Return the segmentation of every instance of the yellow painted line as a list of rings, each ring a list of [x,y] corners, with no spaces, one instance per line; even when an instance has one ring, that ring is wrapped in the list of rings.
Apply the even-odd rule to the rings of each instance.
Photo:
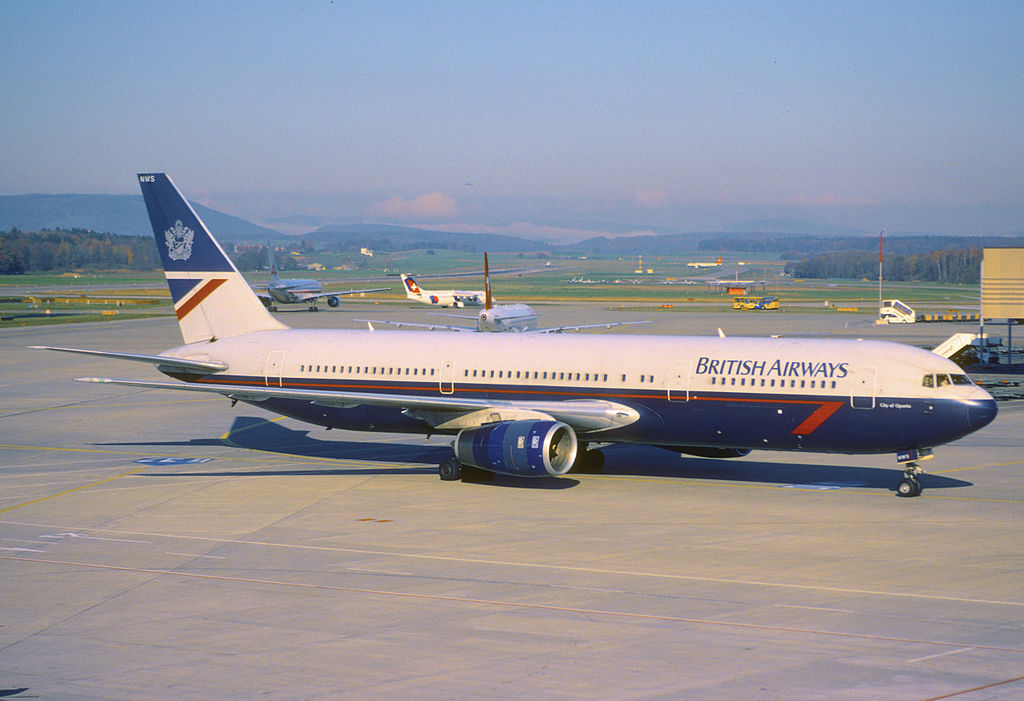
[[[683,477],[641,476],[630,476],[579,474],[569,473],[568,478],[581,481],[590,480],[611,480],[671,483],[681,487],[698,486],[768,490],[783,489],[791,485],[799,487],[796,483],[782,484],[778,483],[766,484],[757,484],[723,480],[719,482],[687,479]],[[935,499],[1001,503],[1024,503],[1024,499],[991,498],[935,494],[934,491],[926,488],[924,493],[914,499]],[[844,493],[848,495],[886,497],[896,496],[892,491],[866,487],[843,487],[819,491],[834,493]],[[935,471],[925,474],[941,474]],[[1010,465],[1019,463],[1006,463]],[[807,491],[818,491],[811,489]]]
[[[524,610],[537,610],[589,616],[597,616],[754,630],[862,640],[931,645],[952,648],[968,647],[963,642],[921,639],[786,626],[758,624],[716,619],[706,619],[605,609],[596,609],[559,605],[458,596],[396,591],[334,585],[187,572],[172,570],[131,567],[12,556],[0,556],[0,560],[6,560],[159,576],[170,576],[191,579],[223,581],[246,584],[268,585],[300,589],[322,590],[375,596],[450,602]],[[972,649],[1024,654],[1024,648],[988,645],[969,645]]]
[[[385,467],[375,460],[356,460],[352,459],[296,455],[287,453],[248,448],[237,444],[222,436],[227,446],[251,452],[256,451],[260,453],[289,458],[291,463],[298,465],[308,464],[319,465],[326,463],[343,467],[347,466],[359,467],[371,464],[382,469]],[[80,452],[115,456],[156,457],[181,457],[180,454],[77,448],[7,444],[0,444],[0,449],[57,452]],[[271,462],[280,463],[280,458],[262,457],[231,456],[227,459],[252,462]],[[418,463],[392,463],[395,469],[405,469],[411,464],[418,465]],[[189,456],[194,457],[217,457],[213,456]],[[254,426],[242,430],[258,427]]]
[[[114,455],[145,456],[149,457],[158,456],[162,456],[166,457],[170,454],[160,453],[153,453],[129,451],[118,451],[99,449],[73,448],[68,448],[49,446],[40,446],[7,444],[0,444],[0,449],[43,451],[92,453]]]
[[[267,420],[267,419],[262,420],[262,423],[257,423],[241,429],[228,431],[220,437],[220,440],[231,442],[231,436],[235,434],[262,427],[266,425],[280,421],[287,417],[281,416],[274,419]]]
[[[953,468],[937,471],[930,471],[929,474],[945,474],[955,472],[979,469],[988,468],[1006,467],[1024,464],[1024,461],[1016,461],[1012,462],[983,465],[979,465],[957,468]]]
[[[141,468],[88,484],[67,490],[10,507],[0,509],[0,513],[5,513],[20,508],[36,504],[85,489],[107,483],[124,477],[142,472],[145,468]]]

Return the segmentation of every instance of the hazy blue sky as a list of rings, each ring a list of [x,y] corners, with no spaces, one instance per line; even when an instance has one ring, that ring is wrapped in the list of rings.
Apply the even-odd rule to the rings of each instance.
[[[2,103],[0,107],[0,193],[137,193],[136,171],[166,170],[190,198],[254,220],[300,214],[478,230],[558,234],[576,231],[709,230],[759,218],[797,219],[847,228],[994,234],[1024,231],[1024,2],[614,2],[216,2],[61,2],[0,0]]]

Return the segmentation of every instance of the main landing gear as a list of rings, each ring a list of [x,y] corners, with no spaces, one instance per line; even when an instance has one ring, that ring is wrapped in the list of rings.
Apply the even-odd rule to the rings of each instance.
[[[493,478],[495,473],[469,465],[462,465],[455,456],[451,456],[440,463],[438,469],[439,478],[443,481],[456,481],[461,480],[465,482],[488,482]]]
[[[587,474],[600,472],[604,465],[605,460],[603,453],[597,449],[588,449],[586,444],[581,443],[579,447],[576,459],[570,471],[574,473]]]

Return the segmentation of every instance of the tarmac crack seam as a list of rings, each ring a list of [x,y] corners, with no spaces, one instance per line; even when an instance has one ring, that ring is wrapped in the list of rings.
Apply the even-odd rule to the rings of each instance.
[[[955,642],[825,630],[738,622],[587,608],[430,594],[394,591],[311,583],[183,572],[172,570],[141,568],[1,555],[0,560],[7,560],[163,576],[298,588],[401,598],[453,602],[518,609],[550,611],[584,615],[593,615],[641,620],[736,628],[884,642],[929,645],[952,648],[968,647],[978,650],[1024,654],[1024,648],[989,645],[966,645],[960,642]]]
[[[110,482],[124,477],[142,472],[145,468],[141,468],[111,477],[88,484],[77,487],[16,505],[0,509],[0,514],[5,513],[20,508],[36,504],[102,484]]]

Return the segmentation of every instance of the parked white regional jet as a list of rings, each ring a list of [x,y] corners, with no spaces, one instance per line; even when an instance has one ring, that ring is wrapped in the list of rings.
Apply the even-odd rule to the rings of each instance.
[[[340,302],[340,296],[369,292],[386,291],[390,287],[355,290],[349,290],[341,292],[323,292],[321,282],[311,279],[281,279],[278,274],[272,247],[267,245],[268,261],[271,273],[271,279],[267,286],[266,291],[256,293],[263,304],[271,311],[277,311],[277,304],[310,303],[309,311],[318,311],[317,300],[326,296],[329,307],[337,307]]]
[[[728,337],[457,334],[290,329],[273,317],[262,305],[168,176],[142,173],[139,177],[185,344],[156,355],[53,348],[151,363],[178,382],[83,378],[90,382],[216,393],[312,424],[352,430],[454,434],[454,454],[438,467],[442,480],[459,479],[464,468],[525,476],[563,475],[572,468],[591,469],[601,463],[601,453],[586,447],[596,443],[641,443],[706,457],[740,457],[754,449],[849,453],[894,453],[906,469],[895,490],[903,497],[921,493],[919,460],[929,455],[932,447],[958,439],[990,423],[998,413],[992,396],[972,383],[953,362],[928,351],[889,342]]]
[[[446,307],[480,306],[484,304],[485,293],[481,291],[447,290],[439,290],[429,291],[421,289],[412,276],[403,274],[401,278],[407,294],[407,298],[431,305]]]

